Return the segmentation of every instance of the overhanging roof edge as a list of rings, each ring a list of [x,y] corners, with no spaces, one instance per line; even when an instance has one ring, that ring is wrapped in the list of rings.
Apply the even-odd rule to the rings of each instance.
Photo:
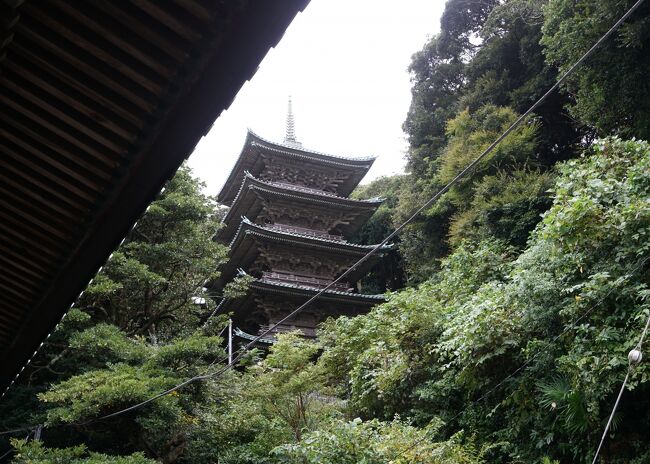
[[[129,166],[126,174],[115,187],[111,199],[101,206],[83,237],[44,293],[40,303],[30,309],[20,334],[7,351],[2,351],[3,361],[0,370],[0,392],[7,386],[53,329],[88,282],[132,227],[151,201],[156,197],[164,183],[173,176],[178,167],[191,152],[199,140],[209,129],[218,115],[230,105],[243,82],[251,78],[268,49],[277,43],[295,14],[306,6],[309,0],[281,0],[274,2],[261,2],[237,19],[229,35],[206,62],[201,74],[183,91],[183,95],[164,117],[154,138],[148,147],[138,152],[135,161]]]

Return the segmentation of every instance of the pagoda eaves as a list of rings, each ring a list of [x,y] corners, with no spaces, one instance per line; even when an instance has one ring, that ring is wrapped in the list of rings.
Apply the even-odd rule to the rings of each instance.
[[[264,180],[272,178],[277,181],[285,180],[287,184],[299,185],[308,183],[312,183],[315,188],[324,192],[346,197],[351,193],[365,175],[375,161],[375,157],[349,158],[326,154],[292,145],[287,145],[271,142],[260,137],[249,130],[247,134],[246,140],[239,157],[217,198],[220,203],[230,206],[237,194],[242,181],[247,172],[259,179]],[[310,175],[310,179],[306,182],[299,178],[305,174],[306,165],[319,172],[318,176]]]
[[[295,139],[295,134],[289,129],[289,143],[281,144],[270,142],[249,131],[243,149],[218,198],[220,202],[230,207],[224,218],[225,226],[215,238],[230,245],[230,260],[221,269],[221,276],[209,286],[219,293],[238,272],[248,273],[254,278],[244,295],[236,299],[224,299],[218,310],[232,312],[235,323],[246,332],[262,334],[272,326],[271,335],[288,330],[300,330],[307,337],[315,336],[316,326],[328,316],[354,315],[364,312],[385,299],[380,295],[360,294],[360,280],[382,255],[385,247],[356,265],[375,245],[356,245],[347,241],[357,232],[381,204],[382,199],[356,200],[347,198],[374,162],[374,158],[344,158],[304,149]],[[318,292],[322,292],[318,299],[290,320],[273,326]],[[337,280],[345,272],[345,279]]]
[[[239,327],[251,333],[263,333],[266,329],[282,320],[287,314],[315,295],[320,290],[298,284],[271,282],[260,279],[254,279],[249,285],[249,291],[242,299],[223,299],[216,311],[223,312],[231,312]],[[279,325],[270,333],[286,332],[296,330],[301,331],[305,336],[314,337],[317,324],[330,316],[353,316],[367,312],[371,307],[385,301],[384,295],[372,295],[330,290],[323,291],[319,298],[293,318]]]
[[[255,224],[244,217],[230,245],[230,260],[222,267],[220,276],[215,282],[215,286],[220,289],[236,276],[239,268],[249,269],[253,268],[262,273],[265,266],[269,268],[273,265],[269,260],[275,260],[275,270],[282,272],[282,267],[277,263],[284,256],[291,256],[292,266],[296,267],[299,260],[303,261],[303,276],[309,276],[327,282],[332,280],[340,273],[346,270],[372,249],[374,245],[360,245],[316,235],[309,235],[271,226],[266,227]],[[346,281],[354,283],[363,277],[391,246],[384,246],[380,251],[355,268],[347,277]],[[332,270],[329,275],[317,271],[319,266],[329,266]],[[323,286],[317,282],[310,284],[308,279],[302,282],[317,288]],[[296,277],[295,282],[301,282],[300,277]]]
[[[351,238],[370,217],[382,203],[383,199],[375,198],[367,200],[358,200],[326,194],[319,192],[266,182],[257,179],[249,173],[245,173],[242,183],[238,192],[223,220],[226,225],[217,234],[217,239],[225,243],[232,240],[239,226],[237,222],[238,218],[247,217],[253,222],[258,221],[281,222],[283,216],[302,216],[304,225],[313,227],[313,223],[316,218],[313,214],[315,208],[320,214],[318,218],[322,227],[330,234]]]

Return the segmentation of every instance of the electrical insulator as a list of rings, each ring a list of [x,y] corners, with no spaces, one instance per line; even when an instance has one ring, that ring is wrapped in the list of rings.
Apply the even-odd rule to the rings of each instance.
[[[630,351],[628,355],[628,359],[631,364],[637,364],[641,362],[642,358],[642,353],[639,349],[634,349]]]

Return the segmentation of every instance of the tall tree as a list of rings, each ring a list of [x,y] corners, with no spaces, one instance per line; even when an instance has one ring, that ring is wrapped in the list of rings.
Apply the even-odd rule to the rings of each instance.
[[[212,363],[223,358],[222,339],[215,333],[223,324],[223,316],[207,320],[215,305],[203,287],[226,257],[226,248],[213,241],[213,236],[220,225],[215,202],[201,193],[201,185],[184,166],[149,208],[60,324],[0,407],[0,422],[2,428],[33,423],[43,423],[45,445],[58,447],[85,444],[91,451],[116,455],[142,452],[164,463],[174,463],[187,454],[188,438],[201,421],[198,404],[217,401],[222,391],[217,382],[203,382],[161,399],[146,408],[105,421],[93,421],[99,417],[139,402],[209,369]],[[29,445],[17,445],[31,459],[58,459],[59,455],[85,462],[83,447],[59,452]],[[114,462],[109,458],[91,454],[88,462]]]
[[[449,176],[449,168],[456,174],[478,153],[470,148],[463,154],[453,148],[459,144],[460,137],[450,138],[455,132],[450,127],[469,115],[481,119],[482,108],[494,106],[508,108],[516,113],[522,113],[553,84],[557,75],[556,66],[545,62],[541,44],[544,3],[530,0],[511,0],[506,2],[454,0],[447,2],[441,21],[440,33],[432,38],[421,51],[415,54],[410,68],[413,83],[411,107],[403,127],[409,138],[410,148],[407,157],[407,169],[411,177],[400,194],[400,204],[395,211],[394,221],[404,220],[422,201],[423,195],[430,196],[442,186],[441,181]],[[580,144],[589,140],[589,134],[570,117],[565,107],[569,100],[563,92],[554,92],[536,111],[530,122],[536,129],[534,150],[525,149],[521,152],[527,157],[527,167],[518,162],[500,166],[500,177],[513,176],[525,183],[524,177],[538,187],[513,197],[515,190],[509,192],[512,203],[502,203],[499,211],[492,212],[489,221],[484,216],[481,225],[467,217],[459,218],[458,202],[447,202],[437,208],[435,214],[425,214],[406,229],[400,247],[405,257],[406,271],[412,283],[419,281],[438,268],[440,258],[447,254],[459,243],[455,236],[469,238],[477,234],[467,229],[476,223],[484,234],[492,230],[500,237],[519,247],[525,242],[540,213],[550,205],[542,188],[548,183],[535,179],[559,161],[575,156]],[[510,234],[505,231],[506,223],[527,225]],[[487,188],[471,181],[463,189],[468,192]],[[490,189],[494,198],[499,194],[493,190],[497,184],[492,182]],[[456,164],[450,163],[450,153],[455,153]],[[496,138],[498,131],[490,131],[490,137]],[[470,202],[472,195],[465,195],[464,200]],[[493,224],[486,228],[486,220]],[[459,235],[460,227],[466,231]],[[509,216],[504,222],[503,213]]]
[[[648,78],[650,71],[650,4],[645,3],[603,44],[595,54],[575,71],[563,87],[571,97],[570,111],[574,117],[600,135],[616,133],[626,137],[650,138],[650,85]],[[545,10],[542,43],[547,62],[564,70],[575,61],[612,26],[635,1],[604,0],[595,2],[586,0],[551,0]]]

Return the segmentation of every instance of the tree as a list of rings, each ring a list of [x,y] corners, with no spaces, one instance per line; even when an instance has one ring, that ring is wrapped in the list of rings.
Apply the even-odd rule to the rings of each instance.
[[[197,403],[216,401],[222,393],[221,384],[214,381],[198,383],[160,399],[134,414],[127,414],[105,421],[95,421],[99,417],[143,401],[188,379],[211,369],[212,364],[225,356],[221,338],[215,334],[224,324],[224,315],[207,320],[215,304],[204,291],[205,282],[214,277],[218,266],[225,259],[226,249],[212,240],[220,224],[214,202],[200,192],[201,185],[186,168],[181,168],[148,210],[57,328],[22,377],[23,384],[15,387],[0,416],[3,426],[45,423],[45,447],[21,445],[32,459],[57,459],[60,454],[96,463],[99,458],[81,448],[61,452],[48,448],[83,444],[94,452],[118,455],[140,452],[166,463],[176,462],[187,452],[188,438],[201,421],[196,408]]]
[[[458,244],[461,237],[472,237],[478,241],[498,236],[520,246],[525,244],[528,234],[539,220],[539,214],[551,204],[542,200],[547,197],[545,189],[548,185],[541,171],[534,169],[538,164],[535,156],[538,139],[539,123],[533,119],[529,119],[506,137],[493,151],[476,166],[471,175],[461,180],[440,198],[438,202],[406,229],[406,233],[399,245],[410,277],[415,282],[426,279],[438,266],[437,260],[448,250],[440,245]],[[425,198],[433,195],[483,152],[491,143],[517,119],[518,115],[510,108],[486,105],[473,112],[465,110],[447,122],[447,144],[438,157],[431,165],[430,176],[410,184],[409,193],[401,195],[394,219],[396,223],[406,220]],[[521,225],[521,219],[526,216],[526,225],[515,233],[499,228],[495,217],[504,210],[508,210],[510,222]],[[515,179],[523,177],[539,188],[520,189],[510,188],[508,195],[503,195]],[[486,204],[483,189],[489,184],[494,190],[491,194],[494,204]],[[485,210],[480,212],[471,206],[482,202]],[[493,216],[489,220],[483,213],[489,213]],[[508,227],[502,221],[501,226]]]
[[[327,464],[384,464],[388,462],[398,464],[479,464],[483,462],[482,453],[475,448],[471,442],[463,444],[462,433],[446,441],[435,442],[427,435],[436,428],[418,429],[400,421],[382,422],[376,420],[365,422],[358,419],[348,422],[335,422],[326,429],[310,433],[308,438],[302,442],[294,445],[283,445],[272,451],[279,463]]]
[[[330,394],[326,387],[324,373],[317,361],[317,355],[320,347],[317,342],[305,339],[296,334],[280,334],[265,358],[252,365],[239,379],[234,393],[226,404],[219,421],[210,429],[213,449],[219,449],[219,463],[245,463],[276,462],[270,455],[271,450],[282,444],[298,442],[304,438],[304,434],[315,430],[342,414],[344,402]]]
[[[481,113],[492,112],[491,119],[495,121],[509,111],[516,115],[525,111],[554,83],[558,71],[554,64],[545,60],[541,44],[544,3],[530,0],[511,0],[506,2],[454,0],[447,2],[441,19],[440,32],[413,56],[409,70],[412,75],[412,103],[403,127],[408,136],[410,148],[407,157],[408,180],[400,192],[400,204],[394,211],[393,223],[400,223],[422,204],[423,198],[432,196],[443,185],[442,180],[452,178],[479,153],[474,148],[488,145],[475,138],[464,143],[461,134],[463,121],[484,119]],[[496,205],[489,218],[482,211],[463,215],[464,206],[458,211],[458,201],[444,201],[435,210],[419,217],[403,231],[400,247],[409,284],[421,282],[439,269],[441,258],[449,254],[458,243],[457,237],[478,239],[477,230],[482,234],[491,233],[511,243],[522,247],[540,215],[550,204],[546,195],[532,188],[513,199],[514,190],[507,193],[514,203]],[[540,187],[546,183],[545,173],[557,162],[576,156],[581,144],[589,141],[592,136],[589,130],[576,122],[564,107],[571,101],[565,93],[557,91],[547,97],[546,101],[536,109],[530,120],[535,129],[533,149],[520,147],[529,162],[501,164],[499,171],[500,179],[527,180]],[[479,187],[473,181],[465,182],[467,192]],[[483,133],[495,139],[501,132],[492,129]],[[506,230],[509,221],[514,226],[525,224],[510,233]],[[476,197],[468,194],[463,199],[470,203]],[[538,174],[544,178],[535,179]]]
[[[140,453],[125,457],[115,457],[97,453],[88,453],[85,447],[82,445],[75,447],[63,449],[50,449],[43,447],[41,442],[28,442],[25,440],[14,440],[12,444],[16,450],[13,462],[17,464],[154,464],[157,462],[146,458]]]
[[[371,218],[366,222],[352,239],[353,242],[368,245],[380,243],[394,230],[393,219],[403,185],[407,177],[402,175],[395,175],[378,178],[368,184],[357,187],[351,196],[357,199],[367,199],[381,197],[384,201]],[[397,249],[399,237],[392,241],[393,248],[389,250],[362,280],[362,292],[373,294],[381,293],[387,290],[398,290],[404,286],[405,278],[402,259]]]
[[[191,333],[205,312],[197,300],[213,304],[204,288],[207,281],[216,276],[218,265],[226,259],[226,248],[213,240],[213,235],[220,225],[220,220],[213,200],[200,193],[201,185],[192,177],[188,168],[182,167],[170,182],[159,198],[150,205],[147,211],[86,292],[79,304],[96,319],[114,324],[131,335],[147,335],[154,341],[159,338],[164,339],[184,333]]]
[[[490,239],[475,244],[463,242],[442,263],[442,269],[418,287],[401,291],[366,315],[329,321],[321,338],[325,350],[319,361],[341,396],[349,398],[351,413],[369,419],[389,420],[397,414],[409,417],[420,427],[437,418],[446,422],[441,431],[449,438],[460,430],[471,431],[480,447],[486,446],[490,462],[536,462],[545,457],[572,462],[589,462],[627,368],[627,352],[636,344],[642,327],[650,315],[648,279],[650,271],[650,204],[650,144],[612,138],[597,141],[582,158],[560,165],[553,189],[553,202],[522,251]],[[616,430],[603,451],[608,463],[646,462],[649,454],[643,444],[650,438],[648,365],[636,367],[620,407]]]
[[[650,72],[650,54],[647,49],[650,44],[650,5],[644,4],[584,63],[580,66],[566,82],[563,87],[571,97],[570,111],[573,116],[599,135],[619,134],[624,137],[650,138],[650,88],[647,77]],[[565,0],[554,0],[549,2],[545,10],[542,43],[547,62],[564,71],[594,44],[632,5],[634,1],[605,0],[600,2]]]

